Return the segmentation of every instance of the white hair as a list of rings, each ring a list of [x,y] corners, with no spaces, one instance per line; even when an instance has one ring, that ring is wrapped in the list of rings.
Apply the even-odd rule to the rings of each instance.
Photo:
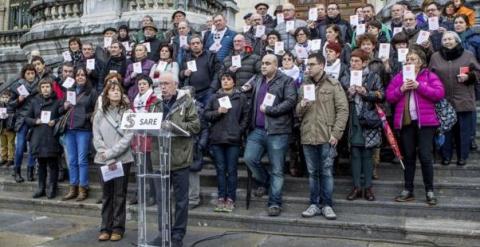
[[[447,31],[443,33],[442,38],[442,40],[444,36],[445,38],[445,35],[452,35],[458,44],[461,44],[462,42],[460,37],[456,32],[452,31]]]

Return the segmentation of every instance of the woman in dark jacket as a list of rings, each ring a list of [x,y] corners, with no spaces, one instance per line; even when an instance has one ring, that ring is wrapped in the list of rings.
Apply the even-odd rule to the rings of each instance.
[[[452,129],[445,134],[445,142],[441,149],[443,161],[442,165],[449,165],[452,158],[453,150],[453,141],[456,140],[457,165],[464,166],[469,155],[471,140],[471,136],[474,126],[473,113],[476,109],[474,86],[478,81],[478,73],[480,70],[480,65],[471,52],[464,49],[461,44],[461,39],[457,33],[450,31],[443,33],[442,42],[442,48],[431,57],[429,68],[441,78],[444,85],[446,94],[445,97],[451,103],[455,109],[457,114],[457,122]]]
[[[57,138],[54,135],[54,126],[60,115],[60,109],[63,105],[57,98],[52,89],[53,80],[50,78],[45,78],[39,82],[39,90],[40,94],[36,95],[30,102],[28,112],[25,117],[25,123],[31,128],[30,147],[32,154],[38,161],[38,187],[36,192],[34,193],[33,198],[38,198],[46,195],[50,199],[54,198],[56,195],[58,172],[58,156],[62,150]],[[47,166],[50,174],[48,184],[48,188],[46,188]],[[45,114],[50,115],[49,117],[41,117]]]
[[[29,128],[24,121],[24,117],[28,109],[27,107],[30,101],[38,92],[38,81],[36,75],[36,71],[33,65],[27,64],[22,69],[21,74],[21,78],[10,87],[11,97],[8,106],[9,111],[14,111],[16,119],[14,129],[16,133],[16,140],[14,164],[15,163],[14,169],[15,181],[18,183],[25,182],[21,175],[21,168],[25,146],[27,142],[27,135]],[[35,160],[29,152],[28,162],[27,175],[27,181],[33,181]],[[29,95],[24,95],[19,92],[24,88],[28,91]]]
[[[384,93],[383,86],[379,77],[376,73],[370,73],[368,66],[368,54],[360,49],[356,49],[351,56],[350,69],[353,74],[356,71],[362,71],[362,85],[352,85],[350,79],[343,83],[348,83],[348,89],[347,93],[350,101],[349,122],[349,140],[351,148],[351,160],[353,183],[354,187],[347,197],[348,200],[354,200],[358,198],[363,194],[366,200],[373,201],[375,198],[372,188],[373,164],[372,155],[373,157],[373,149],[381,144],[381,126],[371,125],[365,116],[378,116],[376,112],[375,104],[384,100]],[[363,170],[364,183],[362,187],[361,180],[361,176]]]
[[[220,77],[222,86],[209,102],[205,111],[205,117],[211,124],[209,138],[216,166],[218,185],[218,200],[215,212],[230,212],[234,209],[234,205],[236,198],[237,176],[237,169],[238,159],[242,142],[242,136],[245,132],[248,125],[249,112],[249,108],[246,96],[240,93],[235,87],[235,75],[231,72],[227,72]],[[232,108],[228,108],[228,101],[230,102]],[[227,106],[223,105],[226,101]],[[222,106],[219,105],[222,101]]]
[[[153,67],[155,62],[147,58],[147,48],[142,44],[138,44],[134,46],[134,54],[133,59],[135,62],[128,65],[125,77],[123,83],[124,87],[128,92],[128,96],[131,103],[138,93],[138,87],[136,77],[141,74],[148,76]],[[135,72],[134,69],[134,64],[139,62],[141,65],[141,73]]]
[[[74,66],[78,66],[83,63],[82,44],[79,38],[77,37],[73,37],[69,39],[69,43],[68,41],[70,55],[72,59],[72,63]]]
[[[90,151],[90,144],[92,136],[92,130],[91,117],[94,110],[97,94],[90,81],[87,80],[87,73],[86,68],[82,67],[74,70],[75,81],[75,85],[69,89],[67,93],[75,93],[75,104],[67,98],[63,109],[69,111],[66,129],[65,136],[65,142],[69,167],[70,189],[68,193],[63,198],[63,200],[69,200],[74,198],[78,201],[85,200],[88,196],[87,192],[88,188],[88,158]]]

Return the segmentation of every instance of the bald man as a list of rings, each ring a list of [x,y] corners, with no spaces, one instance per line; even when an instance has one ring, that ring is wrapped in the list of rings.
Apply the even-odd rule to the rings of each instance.
[[[307,26],[307,24],[304,20],[298,19],[297,20],[295,16],[296,10],[294,5],[289,3],[287,3],[283,5],[283,13],[285,22],[277,24],[276,28],[274,29],[276,30],[280,33],[281,37],[281,39],[284,43],[284,50],[286,51],[291,50],[293,49],[296,42],[294,35],[295,30],[300,27]],[[287,22],[288,22],[293,20],[294,24],[294,28],[291,30],[287,30]]]
[[[282,200],[283,176],[283,169],[285,161],[285,155],[288,149],[289,137],[292,132],[293,122],[293,112],[296,102],[297,95],[293,79],[279,71],[277,57],[271,54],[263,56],[261,68],[261,75],[257,75],[252,84],[253,91],[252,102],[253,111],[251,125],[251,131],[247,139],[247,143],[245,148],[244,159],[246,164],[252,173],[258,187],[254,193],[255,196],[260,197],[264,195],[269,191],[268,208],[268,216],[279,216],[281,212]],[[260,161],[265,152],[268,154],[269,161],[271,165],[271,174],[268,173]]]
[[[170,177],[173,185],[175,200],[175,208],[174,223],[171,230],[171,234],[172,246],[183,246],[182,242],[186,232],[188,217],[189,189],[189,168],[193,161],[193,139],[191,136],[197,134],[200,130],[200,123],[195,104],[189,94],[177,90],[178,86],[178,81],[177,76],[169,72],[165,72],[160,74],[159,83],[162,96],[163,116],[162,129],[170,130],[174,133],[179,134],[173,126],[176,125],[190,134],[190,137],[173,137],[171,141],[171,170]],[[160,226],[162,221],[161,214],[158,214],[159,229],[158,236],[152,241],[147,244],[161,247],[162,238]],[[156,181],[157,212],[162,212],[160,181]],[[158,151],[154,141],[152,156],[157,155],[153,152]]]

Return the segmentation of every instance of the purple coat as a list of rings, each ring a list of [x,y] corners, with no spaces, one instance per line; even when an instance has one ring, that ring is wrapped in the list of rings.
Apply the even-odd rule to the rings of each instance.
[[[439,122],[435,112],[435,103],[444,98],[445,93],[443,84],[436,74],[427,69],[423,69],[417,76],[416,80],[420,83],[418,87],[413,93],[416,102],[419,126],[439,126]],[[401,129],[406,96],[401,91],[400,89],[403,84],[403,76],[401,71],[393,78],[387,88],[386,95],[387,101],[395,106],[394,119],[394,129]]]
[[[135,77],[132,76],[133,72],[133,63],[130,63],[127,68],[125,78],[123,82],[124,88],[129,91],[128,92],[128,96],[129,100],[133,103],[133,101],[138,93],[138,86],[135,81]],[[142,74],[148,76],[149,76],[150,72],[152,68],[155,63],[154,61],[148,59],[144,59],[142,62]]]

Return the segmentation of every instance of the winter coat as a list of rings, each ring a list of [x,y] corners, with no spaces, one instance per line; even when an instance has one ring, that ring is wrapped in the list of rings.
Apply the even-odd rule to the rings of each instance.
[[[193,86],[196,90],[196,94],[210,88],[214,90],[218,89],[220,86],[218,79],[218,73],[221,69],[221,65],[217,57],[219,56],[209,51],[203,51],[198,57],[194,56],[191,52],[187,53],[185,60],[180,69],[179,78],[182,83],[182,87],[185,86]],[[197,72],[192,72],[191,76],[185,76],[185,72],[188,68],[187,61],[190,61],[195,59],[197,67]],[[195,78],[193,82],[191,78]]]
[[[176,58],[177,65],[178,64],[182,64],[185,59],[186,55],[189,50],[182,47],[180,47],[180,40],[179,35],[177,35],[172,38],[172,40],[173,56],[171,57]],[[192,35],[191,31],[187,36],[187,46],[190,41]]]
[[[339,81],[333,78],[328,76],[324,73],[318,82],[314,82],[313,78],[306,76],[303,85],[315,84],[315,101],[310,104],[313,104],[302,108],[301,103],[300,103],[304,97],[304,87],[301,87],[299,91],[299,99],[296,108],[296,112],[301,120],[301,124],[300,128],[301,134],[301,143],[305,145],[318,145],[328,143],[331,136],[339,140],[341,139],[348,119],[348,102],[344,91]]]
[[[210,129],[210,137],[209,135],[210,144],[217,144],[242,145],[242,135],[246,132],[248,125],[250,108],[247,97],[236,88],[231,95],[226,94],[222,88],[213,95],[206,108],[205,113],[205,118],[211,124]],[[228,110],[228,112],[224,114],[217,111],[220,106],[218,99],[227,96],[228,96],[232,105],[232,108]]]
[[[293,121],[293,114],[297,98],[297,92],[292,78],[279,71],[277,71],[274,77],[268,84],[267,92],[275,96],[275,98],[272,106],[267,106],[265,109],[265,128],[268,135],[279,134],[288,134],[292,133]],[[266,77],[258,75],[254,80],[252,86],[253,90],[252,103],[253,111],[251,122],[251,127],[253,130],[256,126],[257,104],[261,104],[261,102],[257,102],[257,95],[262,83]]]
[[[235,72],[236,80],[235,88],[239,88],[250,79],[255,75],[261,73],[260,68],[261,70],[261,57],[254,53],[250,54],[244,52],[240,53],[241,59],[241,67]],[[228,55],[223,62],[222,71],[220,74],[222,74],[228,71],[232,65],[232,55]]]
[[[164,119],[172,122],[192,135],[198,134],[200,130],[200,122],[195,104],[190,96],[181,90],[177,92],[176,99],[167,115],[165,115]],[[188,167],[193,163],[193,136],[186,137],[182,136],[172,137],[171,146],[171,170],[173,171]]]
[[[92,84],[96,90],[99,93],[103,91],[104,82],[99,80],[101,80],[102,72],[102,70],[105,66],[103,62],[100,59],[90,58],[95,60],[95,69],[89,72],[87,77]],[[82,67],[86,67],[86,63],[89,58],[84,58],[82,61],[81,65]]]
[[[480,33],[479,33],[472,29],[468,29],[464,32],[459,34],[461,38],[464,49],[468,50],[473,53],[478,62],[479,60],[480,62]]]
[[[85,88],[81,89],[77,94],[76,101],[76,105],[72,106],[71,111],[67,124],[67,130],[84,130],[91,131],[92,129],[91,118],[94,111],[96,101],[98,97],[95,89],[91,88]],[[72,86],[68,91],[76,91],[76,86]]]
[[[150,43],[150,52],[148,52],[147,58],[152,61],[158,61],[160,58],[160,47],[162,43],[163,42],[159,39],[155,37],[150,37],[152,38],[146,38],[145,41]]]
[[[13,131],[15,126],[15,113],[12,109],[8,107],[8,103],[6,102],[0,102],[0,108],[6,108],[7,110],[7,117],[4,119],[0,119],[0,132],[2,132],[4,130],[9,131]]]
[[[237,32],[230,30],[228,27],[223,37],[221,41],[220,40],[221,47],[217,53],[216,51],[216,56],[218,61],[223,61],[233,48],[233,40]],[[204,46],[204,50],[208,51],[210,48],[214,43],[214,35],[215,34],[210,31],[205,32],[205,37],[203,42]]]
[[[476,13],[474,9],[467,7],[463,5],[458,9],[457,10],[455,14],[458,16],[463,14],[467,16],[469,20],[469,24],[471,28],[472,27],[475,25],[476,21],[475,17],[476,15]]]
[[[287,20],[284,21],[286,22],[279,23],[275,28],[275,30],[279,32],[281,36],[281,41],[284,42],[284,50],[287,51],[291,51],[295,45],[296,41],[295,37],[288,32],[286,30],[286,24]],[[293,19],[294,23],[294,30],[295,30],[300,27],[306,27],[307,23],[303,20],[299,19]]]
[[[480,65],[476,60],[474,56],[470,51],[465,51],[459,44],[457,47],[452,49],[453,54],[446,54],[442,52],[447,49],[443,48],[432,56],[429,67],[431,71],[438,75],[442,80],[446,93],[445,97],[450,102],[457,112],[463,112],[474,111],[476,110],[475,97],[474,84],[478,83],[478,73],[480,70]],[[461,67],[469,67],[469,79],[463,83],[459,83],[457,77],[459,75]]]
[[[349,22],[342,19],[340,14],[337,17],[331,18],[327,16],[323,25],[321,24],[317,25],[316,29],[311,29],[312,33],[311,33],[313,38],[314,37],[322,39],[322,42],[326,41],[326,30],[329,25],[334,24],[338,26],[341,34],[340,37],[343,43],[348,43],[351,41],[352,33],[352,27],[351,27]]]
[[[27,105],[28,106],[31,99],[38,94],[38,77],[32,83],[28,83],[25,79],[20,79],[14,83],[10,88],[11,95],[10,100],[7,106],[7,111],[15,112],[15,123],[14,132],[18,132],[24,123],[24,117],[28,111]],[[23,84],[30,93],[21,103],[19,100],[19,92],[16,90]]]
[[[134,102],[133,101],[135,97],[138,93],[138,86],[136,82],[136,77],[138,74],[134,77],[133,74],[134,70],[133,67],[133,63],[132,63],[127,66],[126,74],[124,78],[123,83],[124,88],[128,91],[128,95],[130,102]],[[143,75],[148,76],[149,76],[152,69],[155,63],[154,61],[145,58],[141,61],[142,73]]]
[[[127,61],[125,56],[121,55],[120,57],[111,57],[104,63],[104,67],[101,70],[101,75],[98,80],[97,89],[101,89],[103,92],[103,90],[105,83],[105,79],[110,72],[111,71],[115,71],[120,74],[123,78],[125,78],[127,67]]]
[[[135,153],[141,153],[152,152],[152,136],[144,136],[140,134],[134,134],[134,137],[132,138],[131,145],[132,151]],[[162,111],[162,107],[161,102],[157,97],[155,94],[151,94],[149,98],[147,100],[145,104],[145,108],[146,112],[160,112]],[[132,109],[133,113],[138,111],[133,106],[133,101],[132,104]]]
[[[47,124],[42,123],[37,125],[36,121],[41,118],[41,111],[50,111],[51,113],[50,119],[57,122],[61,115],[60,110],[63,106],[62,102],[56,98],[56,94],[52,94],[49,98],[44,98],[42,94],[38,94],[30,100],[28,107],[28,111],[25,116],[25,123],[30,127],[29,134],[30,137],[29,142],[32,155],[37,158],[49,158],[58,156],[62,149],[57,138],[54,135],[54,126],[51,127]]]
[[[93,119],[93,144],[97,152],[94,158],[94,162],[98,164],[110,164],[119,161],[123,164],[130,163],[134,161],[130,146],[131,140],[133,136],[134,132],[130,130],[126,130],[120,129],[120,125],[123,114],[133,112],[129,109],[120,109],[110,106],[107,112],[106,112],[101,108],[97,110]],[[106,115],[110,116],[112,123],[107,119]],[[105,155],[105,159],[102,159],[101,154]]]
[[[256,27],[252,27],[246,32],[244,32],[245,39],[248,45],[249,44],[253,49],[253,53],[258,55],[262,54],[262,53],[265,48],[265,42],[261,37],[257,37],[255,36],[256,32]],[[265,35],[272,31],[272,28],[266,27],[265,28]]]
[[[435,31],[430,31],[431,32],[430,37],[430,39],[432,43],[432,47],[434,51],[438,51],[441,47],[442,45],[441,41],[443,34],[444,33],[437,31],[439,30],[433,30]],[[454,23],[446,18],[440,15],[439,20],[439,26],[444,28],[448,31],[454,31]],[[419,29],[426,30],[424,31],[429,31],[429,30],[428,19],[423,25],[419,25]]]
[[[445,94],[444,87],[439,77],[434,73],[428,69],[423,69],[417,74],[416,81],[420,82],[417,89],[412,91],[417,107],[416,111],[418,116],[418,123],[419,127],[424,126],[438,126],[439,122],[435,110],[435,103],[443,99]],[[403,115],[406,102],[406,94],[402,93],[400,89],[404,82],[402,73],[398,73],[391,81],[386,90],[386,100],[394,106],[394,129],[401,129],[402,125]]]

